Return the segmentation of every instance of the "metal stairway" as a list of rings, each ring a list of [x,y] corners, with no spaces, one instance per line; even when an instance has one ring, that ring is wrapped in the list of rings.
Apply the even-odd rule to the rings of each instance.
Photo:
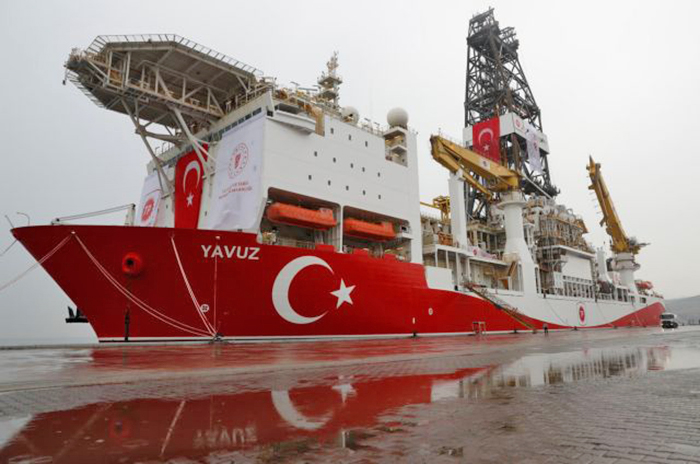
[[[490,292],[485,288],[474,283],[466,283],[465,286],[475,293],[493,304],[498,309],[503,311],[522,325],[530,329],[535,330],[536,328],[523,315],[517,308],[513,307],[506,302]]]

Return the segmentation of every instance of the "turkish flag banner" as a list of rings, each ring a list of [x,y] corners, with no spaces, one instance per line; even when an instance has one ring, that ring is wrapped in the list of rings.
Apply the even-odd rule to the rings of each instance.
[[[473,150],[478,153],[496,162],[501,163],[500,148],[500,123],[499,116],[476,124],[472,128],[472,134]]]
[[[204,169],[196,152],[192,150],[180,158],[176,164],[175,175],[175,179],[174,224],[175,228],[197,228],[200,210],[202,191]],[[206,143],[203,150],[208,150]],[[206,161],[206,154],[203,153],[204,157]]]

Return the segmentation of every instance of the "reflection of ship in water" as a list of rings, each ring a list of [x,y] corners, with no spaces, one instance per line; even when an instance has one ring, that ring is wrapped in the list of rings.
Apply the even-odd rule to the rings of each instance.
[[[585,380],[592,380],[620,376],[634,376],[650,370],[663,370],[671,359],[671,350],[667,347],[651,347],[618,350],[588,349],[581,351],[551,354],[545,353],[524,356],[517,361],[490,372],[489,376],[474,379],[469,394],[461,396],[477,397],[486,396],[491,390],[507,387],[527,387],[575,382]]]
[[[671,358],[671,348],[667,347],[660,347],[655,349],[651,349],[647,350],[647,370],[664,370],[665,367],[670,364]]]
[[[354,430],[375,425],[381,416],[404,405],[429,403],[450,398],[479,399],[488,397],[502,388],[533,386],[638,374],[646,370],[663,369],[671,359],[670,348],[647,348],[643,349],[612,350],[596,349],[567,353],[529,355],[504,366],[462,369],[447,373],[373,378],[364,376],[348,377],[339,376],[334,384],[277,390],[256,391],[231,394],[217,394],[185,400],[157,399],[139,399],[114,403],[98,403],[71,410],[40,414],[18,425],[19,429],[6,444],[0,443],[0,462],[7,462],[22,456],[28,460],[52,455],[52,462],[85,462],[99,455],[102,461],[168,459],[184,456],[197,459],[216,451],[232,451],[276,443],[305,440],[350,447],[354,444]]]
[[[105,462],[117,461],[125,457],[129,460],[170,459],[185,455],[196,459],[217,450],[236,450],[272,443],[307,439],[349,446],[353,438],[348,429],[374,426],[379,416],[403,405],[429,403],[439,398],[439,386],[483,373],[489,368],[468,368],[444,374],[401,376],[359,381],[353,378],[339,377],[333,385],[215,395],[186,400],[142,399],[113,403],[98,403],[72,410],[39,414],[23,426],[0,450],[0,463],[23,456],[28,459],[51,455],[54,462],[88,462],[99,454]]]

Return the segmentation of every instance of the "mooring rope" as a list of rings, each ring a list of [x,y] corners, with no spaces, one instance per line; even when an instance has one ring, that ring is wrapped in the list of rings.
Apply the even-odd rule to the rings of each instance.
[[[4,290],[12,285],[21,279],[49,259],[70,240],[70,236],[67,236],[43,257],[27,269],[8,282],[0,286],[0,292]]]
[[[0,257],[3,257],[18,241],[15,239],[13,242],[0,253]]]
[[[203,330],[189,325],[164,314],[141,300],[122,285],[102,266],[78,236],[75,234],[73,235],[88,257],[93,263],[104,277],[124,296],[138,307],[148,314],[164,323],[183,331],[199,336],[204,337],[215,335]]]
[[[204,314],[188,280],[182,263],[174,240],[174,236],[171,236],[171,242],[176,259],[184,282],[196,310],[203,322],[210,332],[212,336],[216,335],[216,331]]]

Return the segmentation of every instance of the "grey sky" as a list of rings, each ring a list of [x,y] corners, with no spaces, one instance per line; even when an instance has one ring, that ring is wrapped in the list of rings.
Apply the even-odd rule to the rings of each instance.
[[[600,163],[627,233],[652,244],[640,253],[638,277],[651,280],[669,298],[700,293],[700,259],[697,179],[700,151],[692,136],[699,128],[700,28],[696,27],[700,9],[698,2],[531,2],[513,1],[395,2],[363,1],[341,2],[207,2],[203,1],[131,2],[36,2],[4,0],[0,5],[0,29],[2,68],[0,127],[3,142],[0,172],[0,214],[8,214],[16,224],[24,223],[15,211],[30,213],[33,224],[46,223],[56,216],[84,212],[137,201],[148,158],[127,117],[97,108],[71,84],[62,87],[63,63],[73,47],[86,48],[96,35],[162,32],[177,33],[261,69],[282,83],[313,84],[333,50],[340,51],[341,104],[356,106],[362,115],[384,123],[389,108],[402,105],[410,114],[410,125],[419,131],[421,197],[424,201],[447,192],[446,171],[429,157],[428,136],[440,129],[458,139],[462,132],[468,18],[492,5],[502,26],[514,26],[521,41],[520,58],[542,113],[543,125],[553,153],[549,160],[553,178],[562,191],[559,200],[583,216],[596,246],[606,239],[587,188],[586,164],[589,153]],[[0,294],[0,338],[78,336],[92,333],[88,326],[66,326],[62,321],[69,300],[41,269]],[[0,260],[0,285],[33,263],[19,244]],[[7,223],[0,216],[0,251],[12,241]]]

